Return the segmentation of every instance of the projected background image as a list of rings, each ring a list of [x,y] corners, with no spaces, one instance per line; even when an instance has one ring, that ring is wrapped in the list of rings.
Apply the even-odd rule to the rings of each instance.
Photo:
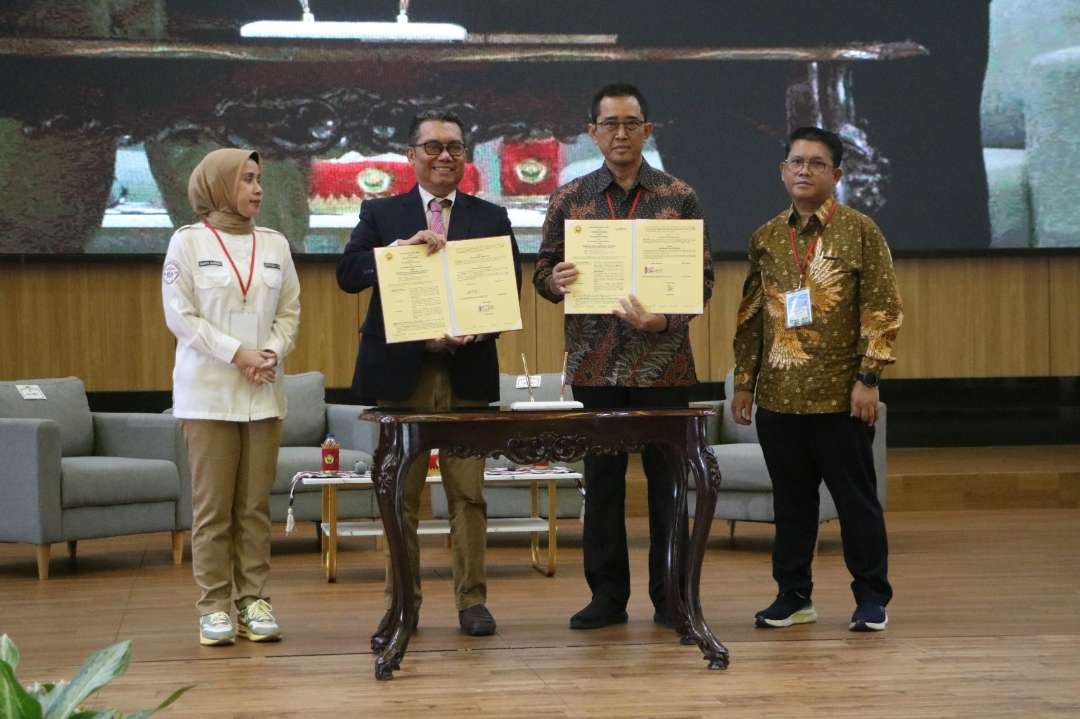
[[[704,202],[716,251],[741,254],[751,231],[785,206],[778,166],[786,133],[796,124],[822,124],[840,132],[849,150],[841,198],[876,217],[897,253],[1080,246],[1080,206],[1069,182],[1080,165],[1080,4],[1066,0],[971,0],[966,2],[817,0],[801,3],[674,0],[662,4],[633,0],[616,4],[495,0],[412,1],[408,12],[414,21],[458,23],[470,31],[469,42],[455,47],[367,45],[356,41],[252,40],[240,38],[239,26],[258,19],[300,19],[298,2],[128,0],[62,3],[24,0],[0,11],[0,69],[7,79],[0,101],[0,254],[163,253],[173,227],[192,221],[185,194],[187,174],[207,150],[224,145],[250,146],[263,152],[267,199],[258,222],[285,231],[297,253],[339,253],[364,199],[402,192],[414,183],[404,152],[408,119],[418,110],[445,105],[459,111],[471,129],[469,161],[462,189],[507,206],[524,251],[535,251],[548,195],[556,186],[598,167],[602,159],[584,133],[590,93],[609,81],[633,81],[646,93],[657,128],[646,158],[693,185]],[[319,20],[394,20],[400,2],[312,2]]]

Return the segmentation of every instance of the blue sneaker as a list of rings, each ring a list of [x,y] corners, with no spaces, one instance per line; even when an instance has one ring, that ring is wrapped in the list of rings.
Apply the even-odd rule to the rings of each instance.
[[[781,628],[797,624],[814,623],[817,619],[817,614],[809,597],[794,591],[780,593],[774,602],[767,608],[756,613],[755,618],[755,626],[759,628]]]
[[[861,632],[881,631],[885,629],[888,623],[888,616],[883,605],[870,602],[859,602],[853,614],[849,626],[849,630]]]

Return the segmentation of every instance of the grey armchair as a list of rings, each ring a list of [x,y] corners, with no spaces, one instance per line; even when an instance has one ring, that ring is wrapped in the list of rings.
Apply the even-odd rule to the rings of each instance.
[[[191,504],[190,476],[178,423],[172,416],[137,413],[91,413],[83,383],[77,378],[0,381],[0,541],[36,544],[39,579],[48,579],[51,543],[67,541],[70,559],[75,560],[78,540],[141,533],[167,531],[171,533],[173,562],[179,565],[183,552],[183,530],[190,528]],[[37,385],[46,399],[24,399],[15,385]]]
[[[755,424],[739,425],[734,421],[729,400],[696,402],[692,406],[707,407],[717,410],[718,416],[709,418],[707,436],[710,447],[717,460],[721,474],[721,485],[714,516],[729,521],[729,535],[733,540],[736,521],[773,522],[772,485],[758,439]],[[879,402],[879,417],[872,449],[877,480],[877,495],[883,507],[886,503],[886,430],[887,406]],[[835,503],[823,482],[820,487],[819,522],[825,522],[837,518]],[[725,378],[725,397],[733,397],[733,374],[730,370]],[[689,503],[691,515],[694,510],[695,493],[691,489]]]
[[[324,375],[315,371],[284,376],[287,407],[277,465],[276,477],[271,491],[270,504],[272,521],[285,521],[288,508],[291,479],[299,471],[319,471],[322,467],[320,446],[328,433],[333,433],[341,446],[340,465],[343,470],[353,470],[358,462],[370,467],[377,439],[377,425],[356,419],[365,406],[326,404],[325,399]],[[371,488],[339,487],[337,504],[339,518],[368,518],[376,516],[374,499]],[[319,523],[321,515],[321,496],[320,487],[297,485],[293,508],[295,520]]]

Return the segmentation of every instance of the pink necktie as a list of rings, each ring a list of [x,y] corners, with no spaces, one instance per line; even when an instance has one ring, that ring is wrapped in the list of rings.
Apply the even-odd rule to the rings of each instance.
[[[447,199],[433,198],[428,205],[431,215],[430,230],[438,234],[445,235],[446,231],[442,214],[444,207],[448,207],[451,203]]]

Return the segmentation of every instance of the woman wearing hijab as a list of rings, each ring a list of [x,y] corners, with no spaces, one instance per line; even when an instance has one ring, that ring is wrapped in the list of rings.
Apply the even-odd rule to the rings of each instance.
[[[286,409],[281,360],[293,349],[299,325],[299,285],[286,237],[277,231],[253,225],[262,197],[259,154],[251,150],[221,149],[209,153],[192,172],[188,187],[189,202],[201,221],[178,229],[171,238],[163,270],[163,300],[166,323],[177,339],[173,384],[173,407],[187,443],[193,488],[192,561],[197,586],[200,642],[204,645],[232,644],[237,634],[252,641],[280,640],[280,631],[266,593],[270,556],[269,494],[274,480],[282,422]],[[229,614],[234,601],[238,611],[236,629]]]

